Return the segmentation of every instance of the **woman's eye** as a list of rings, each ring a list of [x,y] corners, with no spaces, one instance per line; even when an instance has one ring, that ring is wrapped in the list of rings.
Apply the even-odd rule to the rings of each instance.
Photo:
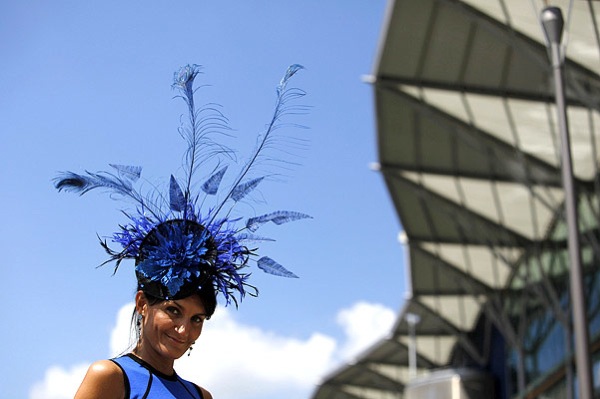
[[[192,321],[195,323],[201,324],[203,323],[205,319],[204,317],[197,316],[192,319]]]
[[[179,309],[175,307],[169,307],[168,306],[167,311],[170,313],[175,315],[179,315]]]

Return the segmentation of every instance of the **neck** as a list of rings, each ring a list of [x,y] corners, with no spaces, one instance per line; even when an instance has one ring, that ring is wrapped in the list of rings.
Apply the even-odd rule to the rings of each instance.
[[[133,354],[147,363],[160,372],[164,374],[169,376],[174,374],[174,359],[167,359],[148,348],[140,342],[138,343],[132,352]]]

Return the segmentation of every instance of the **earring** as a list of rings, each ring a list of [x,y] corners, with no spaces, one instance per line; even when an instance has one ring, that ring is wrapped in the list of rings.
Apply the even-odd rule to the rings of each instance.
[[[193,345],[195,344],[195,340],[190,346],[188,352],[188,357],[190,356],[193,349]]]
[[[141,314],[140,313],[137,317],[136,323],[137,333],[139,337],[141,334],[141,329],[142,327],[141,322],[143,318]]]

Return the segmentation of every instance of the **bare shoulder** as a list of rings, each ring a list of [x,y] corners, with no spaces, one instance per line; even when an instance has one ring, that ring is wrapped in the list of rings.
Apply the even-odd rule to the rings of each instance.
[[[213,399],[213,398],[210,392],[205,389],[201,387],[198,388],[201,390],[203,399]]]
[[[119,366],[109,360],[101,360],[91,364],[75,396],[75,399],[87,399],[124,398],[125,393],[124,378],[122,371]]]

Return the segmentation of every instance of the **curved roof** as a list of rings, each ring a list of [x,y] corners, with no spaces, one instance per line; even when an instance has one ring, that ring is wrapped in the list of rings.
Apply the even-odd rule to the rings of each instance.
[[[543,30],[539,21],[542,2],[517,0],[398,0],[390,2],[372,81],[374,89],[380,169],[405,232],[410,259],[410,295],[392,332],[352,362],[329,375],[314,393],[313,399],[400,398],[409,377],[410,328],[404,316],[415,313],[421,319],[416,328],[417,373],[449,365],[457,348],[475,362],[485,364],[489,356],[472,337],[483,314],[498,327],[508,342],[517,345],[520,337],[505,321],[520,310],[509,307],[511,295],[532,295],[554,275],[565,273],[565,261],[555,261],[566,252],[560,160],[560,140],[556,117],[553,82]],[[563,10],[566,24],[562,47],[565,52],[565,83],[576,186],[583,192],[595,192],[600,158],[600,1],[552,1]],[[597,196],[589,195],[579,204],[582,229],[597,227]],[[524,262],[533,264],[526,276],[516,267]],[[536,299],[544,306],[553,306],[547,295]]]

